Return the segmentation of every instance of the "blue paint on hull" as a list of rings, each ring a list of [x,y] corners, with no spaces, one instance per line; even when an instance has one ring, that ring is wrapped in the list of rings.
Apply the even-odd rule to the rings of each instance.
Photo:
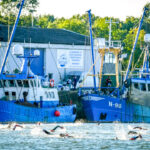
[[[83,101],[82,99],[83,107],[87,120],[94,122],[99,122],[97,121],[104,122],[111,122],[115,121],[126,122],[142,122],[149,123],[150,121],[150,107],[143,106],[136,104],[130,102],[124,99],[125,100],[121,100],[121,99],[108,96],[100,96],[95,94],[87,95],[91,97],[91,100],[83,98],[85,99]],[[95,97],[99,97],[102,99],[100,100],[92,100],[92,98],[95,99]]]
[[[55,106],[59,105],[59,100],[51,101],[46,101],[42,100],[44,101],[36,101],[37,104],[38,103],[39,105],[39,102],[41,106],[44,108],[57,107]],[[29,103],[34,104],[35,102],[35,101],[29,101],[28,99],[28,102],[31,102]],[[16,102],[16,100],[13,101]],[[24,101],[23,99],[22,102]]]
[[[45,122],[49,123],[56,122],[74,122],[74,121],[76,117],[76,113],[75,115],[74,110],[76,107],[75,105],[65,106],[54,107],[48,108],[38,108],[25,106],[13,103],[13,102],[6,101],[0,100],[0,122],[9,122],[13,121],[20,122],[24,122],[29,123],[41,121],[39,122]],[[56,117],[54,114],[57,109],[60,112],[60,116]]]

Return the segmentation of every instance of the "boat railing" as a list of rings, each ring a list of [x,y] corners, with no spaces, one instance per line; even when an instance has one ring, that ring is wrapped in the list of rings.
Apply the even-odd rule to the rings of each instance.
[[[45,82],[41,82],[43,83],[41,84],[43,88],[50,88],[51,86],[50,87],[50,82],[49,82],[43,81]]]
[[[108,47],[117,48],[121,48],[121,41],[111,41],[110,46],[109,45],[109,41],[105,41],[105,48],[110,48]]]
[[[119,97],[120,95],[120,88],[112,87],[100,87],[102,88],[96,87],[96,92],[95,92],[93,87],[82,87],[80,88],[79,89],[79,93],[78,94],[79,96],[89,94],[95,94],[96,93],[102,95],[109,95],[113,97],[116,96],[114,97]]]
[[[145,77],[144,76],[146,77],[149,76],[150,78],[150,69],[149,72],[146,72],[146,70],[142,70],[139,68],[135,68],[135,70],[131,72],[130,71],[129,78],[134,78],[139,77],[137,78],[141,77]],[[127,72],[123,71],[121,73],[122,77],[125,77],[125,73]],[[144,73],[144,71],[145,71],[145,72]]]

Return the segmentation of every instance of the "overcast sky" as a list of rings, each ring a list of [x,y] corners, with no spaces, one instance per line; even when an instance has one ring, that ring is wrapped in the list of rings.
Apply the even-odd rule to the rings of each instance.
[[[120,18],[121,20],[125,20],[126,17],[129,16],[139,17],[142,13],[142,10],[144,6],[147,2],[150,2],[150,0],[39,0],[40,2],[40,3],[37,14],[50,14],[55,16],[56,17],[61,18],[59,17],[69,18],[73,16],[74,15],[78,14],[82,15],[83,14],[89,9],[91,9],[93,14],[94,13],[97,16],[103,17],[107,16],[111,17]]]

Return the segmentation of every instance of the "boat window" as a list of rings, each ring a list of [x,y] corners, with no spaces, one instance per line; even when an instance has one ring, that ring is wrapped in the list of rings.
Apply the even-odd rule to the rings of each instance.
[[[138,83],[134,83],[134,88],[139,89],[139,84]]]
[[[36,80],[34,80],[34,84],[36,88]]]
[[[40,81],[38,79],[38,87],[40,87]]]
[[[2,82],[1,80],[0,82],[0,88],[2,88],[3,87]]]
[[[34,84],[32,80],[30,80],[30,83],[33,88],[34,86]]]
[[[7,87],[7,84],[6,80],[3,80],[3,83],[4,87]]]
[[[146,91],[146,84],[144,83],[140,83],[140,86],[142,91]]]
[[[5,95],[8,96],[9,94],[9,92],[5,92]]]
[[[148,91],[150,91],[150,84],[148,84]]]
[[[107,63],[115,63],[115,55],[112,53],[105,53],[104,62]]]
[[[8,80],[8,83],[10,87],[16,87],[15,81],[13,80]]]
[[[9,100],[9,92],[6,91],[5,94],[6,100]]]
[[[23,84],[21,80],[17,80],[17,83],[19,87],[23,87]]]
[[[15,100],[16,100],[16,92],[12,92],[12,99]]]
[[[12,92],[12,96],[16,96],[16,92]]]
[[[28,80],[24,80],[23,83],[24,87],[29,87],[29,85]]]

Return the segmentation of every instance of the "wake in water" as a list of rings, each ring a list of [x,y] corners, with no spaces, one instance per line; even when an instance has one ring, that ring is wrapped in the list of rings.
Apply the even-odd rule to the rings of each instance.
[[[70,135],[66,132],[66,128],[65,128],[62,126],[56,125],[58,126],[56,126],[52,129],[51,130],[41,129],[40,127],[36,127],[31,130],[31,134],[34,135],[44,135],[42,134],[47,135],[51,137],[59,137],[68,138],[72,138],[74,137]]]
[[[116,139],[121,140],[139,140],[143,139],[143,135],[147,135],[148,131],[148,129],[140,126],[131,127],[133,126],[129,125],[128,125],[126,129],[124,125],[125,124],[117,123],[119,124],[114,124],[114,130],[116,135]]]
[[[126,132],[124,127],[123,124],[119,123],[114,123],[114,130],[116,135],[116,139],[123,140],[128,140],[128,137],[127,132]]]
[[[11,122],[11,123],[3,125],[4,124],[0,124],[0,129],[4,129],[13,130],[21,130],[26,127],[25,126],[24,124],[20,125],[15,122]]]
[[[75,123],[59,124],[61,125],[53,124],[42,124],[39,122],[36,124],[27,124],[25,125],[16,123],[6,124],[7,125],[0,124],[0,130],[3,131],[3,129],[9,133],[9,131],[14,131],[13,133],[15,136],[15,131],[19,130],[18,131],[20,132],[16,132],[16,134],[20,134],[21,136],[22,132],[25,137],[27,131],[27,134],[28,135],[34,136],[34,138],[39,137],[59,138],[68,138],[83,139],[87,139],[91,140],[91,139],[95,140],[100,139],[98,140],[104,139],[106,140],[112,138],[110,139],[114,139],[114,133],[117,140],[137,140],[142,138],[144,140],[149,141],[148,138],[149,138],[148,134],[149,130],[144,126],[138,126],[119,123],[113,123],[113,126],[114,132],[112,132],[112,124],[101,124],[100,126],[96,124],[87,124]],[[111,126],[111,130],[109,129]]]

